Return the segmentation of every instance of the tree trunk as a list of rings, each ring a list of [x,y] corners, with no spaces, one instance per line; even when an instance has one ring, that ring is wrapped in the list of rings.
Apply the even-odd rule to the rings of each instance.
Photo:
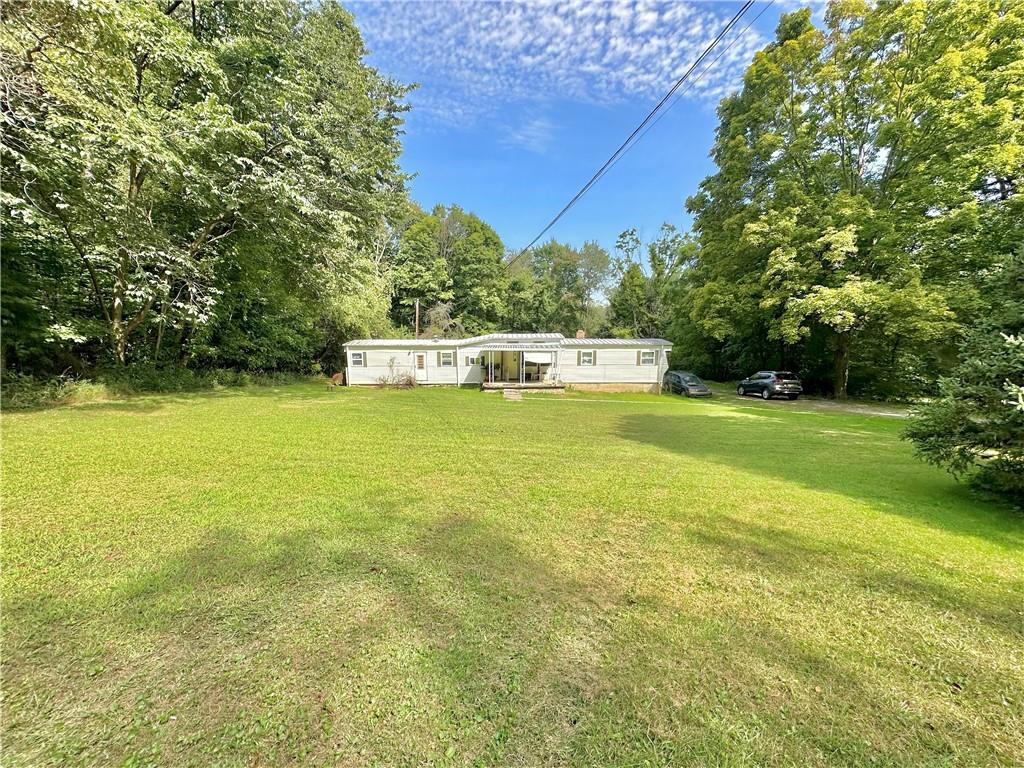
[[[164,308],[162,307],[160,320],[158,325],[156,343],[155,342],[154,361],[155,365],[159,366],[161,347],[165,326]]]
[[[834,394],[837,399],[846,399],[848,378],[851,340],[851,333],[849,331],[839,333],[836,338],[836,345],[834,355]]]
[[[112,308],[110,320],[112,342],[116,359],[119,365],[124,365],[126,360],[126,329],[124,321],[124,303],[126,291],[125,275],[127,258],[122,251],[119,267],[114,276],[113,287]]]
[[[187,323],[183,323],[178,342],[179,349],[178,352],[179,364],[183,367],[187,367],[188,357],[188,350],[187,346],[191,333],[191,325]]]

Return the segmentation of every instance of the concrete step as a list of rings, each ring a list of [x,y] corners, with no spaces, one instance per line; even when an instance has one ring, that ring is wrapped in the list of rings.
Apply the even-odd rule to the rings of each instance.
[[[520,401],[523,399],[521,390],[507,389],[502,390],[504,399],[509,400]]]

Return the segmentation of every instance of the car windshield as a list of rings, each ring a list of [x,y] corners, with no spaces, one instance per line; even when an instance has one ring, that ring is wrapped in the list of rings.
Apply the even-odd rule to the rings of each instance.
[[[780,380],[789,381],[798,381],[798,377],[794,374],[790,372],[781,371],[775,373],[775,378]]]
[[[692,385],[701,386],[704,384],[700,379],[693,375],[689,374],[682,374],[680,377],[684,383]]]

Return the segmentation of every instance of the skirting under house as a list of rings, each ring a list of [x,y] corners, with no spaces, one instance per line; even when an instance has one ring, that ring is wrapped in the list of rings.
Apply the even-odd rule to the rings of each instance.
[[[559,389],[567,387],[605,391],[659,391],[672,344],[664,339],[567,338],[558,333],[494,333],[462,339],[358,339],[346,344],[346,383],[350,385],[380,385],[407,379],[422,385],[474,385],[496,390],[508,388],[539,389]]]

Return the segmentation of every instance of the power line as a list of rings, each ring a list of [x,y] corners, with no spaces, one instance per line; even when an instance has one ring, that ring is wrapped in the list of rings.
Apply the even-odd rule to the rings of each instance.
[[[687,80],[694,71],[749,9],[756,0],[747,0],[735,15],[658,103],[590,179],[538,234],[534,239],[506,264],[506,268],[519,259],[574,206],[619,158],[628,148],[631,143]]]
[[[594,181],[598,181],[612,169],[616,163],[624,157],[682,98],[701,78],[705,74],[732,48],[776,0],[769,0],[754,18],[745,26],[743,30],[724,47],[721,52],[678,93],[675,98],[636,138],[606,169],[601,172]]]

